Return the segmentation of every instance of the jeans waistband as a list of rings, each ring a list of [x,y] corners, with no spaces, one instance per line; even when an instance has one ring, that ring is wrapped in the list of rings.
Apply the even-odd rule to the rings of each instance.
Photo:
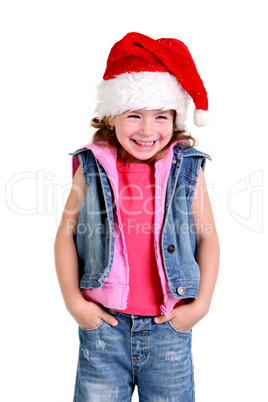
[[[104,306],[100,303],[97,304],[107,312],[112,315],[117,315],[122,314],[124,316],[140,318],[148,318],[152,319],[156,316],[139,315],[132,314],[120,312],[109,308]]]

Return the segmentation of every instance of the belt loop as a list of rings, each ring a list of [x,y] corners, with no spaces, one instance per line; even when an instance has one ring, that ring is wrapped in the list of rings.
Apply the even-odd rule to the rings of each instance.
[[[119,313],[116,311],[111,309],[107,309],[110,310],[108,312],[112,315],[116,315]]]

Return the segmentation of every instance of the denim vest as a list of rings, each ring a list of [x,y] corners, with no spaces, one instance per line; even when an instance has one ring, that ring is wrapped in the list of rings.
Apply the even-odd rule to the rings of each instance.
[[[191,206],[199,173],[200,167],[204,169],[207,158],[211,160],[210,156],[193,148],[187,149],[182,149],[175,145],[173,149],[173,157],[166,185],[164,220],[161,230],[161,257],[163,262],[168,289],[175,299],[188,298],[196,298],[198,294],[199,283],[200,279],[199,267],[195,259],[196,242],[191,210]],[[80,288],[89,289],[98,289],[104,285],[111,272],[115,249],[115,237],[114,214],[116,208],[113,196],[112,186],[118,185],[115,178],[111,178],[88,145],[72,154],[74,162],[78,165],[77,157],[81,165],[87,191],[80,212],[76,236],[76,242],[79,264]]]

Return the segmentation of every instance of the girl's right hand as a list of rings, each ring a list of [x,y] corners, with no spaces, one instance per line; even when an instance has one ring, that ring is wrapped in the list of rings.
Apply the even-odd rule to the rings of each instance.
[[[115,318],[95,303],[87,301],[84,298],[74,305],[70,312],[80,327],[87,329],[94,329],[99,325],[102,320],[113,326],[117,326],[118,322]]]

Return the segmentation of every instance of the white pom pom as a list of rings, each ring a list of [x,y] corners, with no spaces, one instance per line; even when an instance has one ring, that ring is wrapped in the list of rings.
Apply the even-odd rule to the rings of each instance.
[[[209,120],[209,114],[208,110],[195,109],[194,114],[194,122],[196,126],[201,127],[207,124],[208,124]]]

